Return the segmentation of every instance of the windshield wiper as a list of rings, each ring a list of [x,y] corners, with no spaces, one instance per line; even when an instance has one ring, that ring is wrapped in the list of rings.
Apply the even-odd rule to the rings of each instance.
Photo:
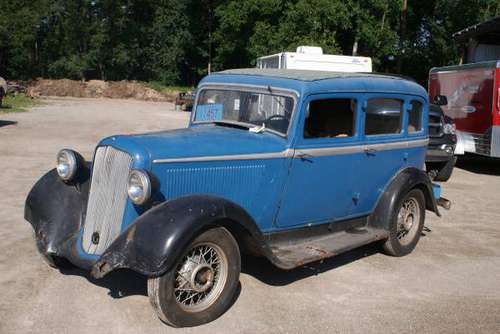
[[[232,127],[235,128],[242,129],[246,130],[250,128],[250,126],[245,126],[247,125],[237,123],[222,121],[213,121],[214,124],[220,126]]]

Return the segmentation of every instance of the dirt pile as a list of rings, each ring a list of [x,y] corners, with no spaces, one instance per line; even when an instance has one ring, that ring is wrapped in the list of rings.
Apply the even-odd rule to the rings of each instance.
[[[76,97],[99,98],[103,97],[108,98],[133,99],[152,101],[167,101],[171,102],[175,100],[175,94],[163,94],[140,83],[133,81],[124,81],[110,82],[99,80],[91,80],[86,82],[64,79],[57,80],[39,79],[28,83],[27,95],[34,97],[41,96],[65,96]]]

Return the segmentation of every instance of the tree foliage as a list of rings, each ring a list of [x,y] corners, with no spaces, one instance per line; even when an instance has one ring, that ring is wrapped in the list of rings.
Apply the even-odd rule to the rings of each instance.
[[[402,16],[402,0],[131,0],[1,0],[0,5],[0,75],[10,78],[24,79],[37,77],[116,80],[129,79],[159,81],[165,84],[193,84],[207,73],[209,62],[214,70],[229,68],[254,66],[257,57],[283,51],[293,51],[299,44],[320,46],[328,53],[371,56],[377,71],[394,73],[400,69],[403,74],[413,76],[424,84],[430,67],[456,63],[458,59],[457,49],[451,38],[452,33],[500,14],[500,3],[496,0],[409,0],[407,14]],[[406,33],[402,34],[400,27],[402,17],[406,17]]]

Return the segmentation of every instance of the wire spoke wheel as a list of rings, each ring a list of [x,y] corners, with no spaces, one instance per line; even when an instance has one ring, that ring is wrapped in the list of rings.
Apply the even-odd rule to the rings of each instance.
[[[402,245],[407,245],[414,239],[415,235],[418,231],[418,224],[420,220],[420,209],[418,201],[414,197],[410,197],[404,200],[398,213],[397,220],[397,238]]]
[[[176,270],[174,292],[176,301],[182,309],[188,312],[199,312],[204,310],[211,306],[219,297],[226,283],[228,274],[228,261],[226,256],[222,249],[216,244],[207,242],[202,244],[194,245],[180,263]]]

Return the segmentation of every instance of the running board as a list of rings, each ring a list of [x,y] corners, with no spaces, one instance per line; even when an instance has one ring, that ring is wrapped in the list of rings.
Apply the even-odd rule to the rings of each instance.
[[[278,240],[270,243],[270,247],[276,261],[276,265],[283,269],[292,269],[308,263],[322,260],[370,243],[388,238],[388,231],[365,226],[349,229],[300,239]]]

